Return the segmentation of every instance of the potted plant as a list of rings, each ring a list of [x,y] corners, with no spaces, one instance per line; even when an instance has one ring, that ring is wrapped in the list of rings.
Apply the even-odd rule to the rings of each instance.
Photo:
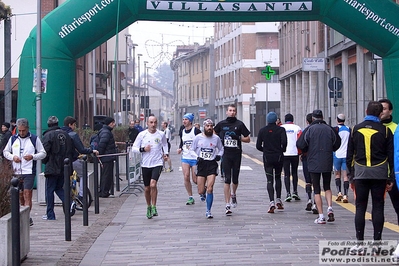
[[[11,166],[9,161],[0,159],[0,265],[11,265],[12,261],[12,257],[11,256],[12,252],[11,215],[10,213],[11,209],[11,196],[10,194],[11,182],[14,172]],[[21,259],[25,259],[30,249],[29,214],[29,207],[20,207],[20,244],[21,242],[20,257]]]

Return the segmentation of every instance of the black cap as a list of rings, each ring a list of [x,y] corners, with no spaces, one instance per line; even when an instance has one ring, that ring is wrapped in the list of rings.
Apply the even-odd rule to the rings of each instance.
[[[289,113],[285,115],[285,122],[289,122],[287,121],[293,122],[294,120],[294,118],[292,114]]]
[[[10,123],[6,122],[5,122],[1,124],[3,125],[1,126],[4,126],[8,128],[9,130],[10,126]]]
[[[312,116],[314,118],[322,119],[323,118],[323,114],[321,110],[317,109],[313,111]]]

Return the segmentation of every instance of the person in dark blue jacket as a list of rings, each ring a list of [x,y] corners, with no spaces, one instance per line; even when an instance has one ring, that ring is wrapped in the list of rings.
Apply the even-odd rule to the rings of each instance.
[[[100,156],[99,161],[100,159],[102,165],[100,181],[100,186],[99,197],[106,198],[110,196],[112,192],[110,192],[112,186],[113,180],[113,167],[115,156],[110,154],[115,154],[116,150],[116,146],[114,137],[112,131],[116,124],[114,119],[111,117],[106,117],[104,120],[104,124],[102,128],[99,132],[99,136],[98,151]]]
[[[72,157],[73,163],[72,162],[73,168],[76,172],[78,177],[81,178],[83,177],[83,161],[79,158],[80,154],[92,154],[90,153],[98,154],[98,150],[94,150],[93,151],[91,147],[85,148],[78,134],[74,131],[76,128],[77,124],[77,120],[71,116],[67,116],[64,120],[64,125],[61,129],[68,133],[72,140],[73,148],[73,153]],[[83,200],[83,183],[81,180],[80,185],[80,187],[78,197]]]

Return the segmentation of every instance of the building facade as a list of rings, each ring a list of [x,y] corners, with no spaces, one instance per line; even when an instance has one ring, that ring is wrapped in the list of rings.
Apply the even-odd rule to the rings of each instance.
[[[326,122],[332,125],[336,124],[336,116],[340,113],[346,114],[346,124],[351,125],[361,122],[364,118],[367,105],[370,100],[378,100],[386,97],[386,93],[383,74],[382,61],[378,59],[370,52],[331,28],[319,22],[283,22],[279,28],[280,48],[280,73],[281,95],[281,108],[283,113],[292,113],[298,125],[305,127],[305,115],[316,109],[322,109]],[[323,59],[325,63],[325,70],[315,71],[304,71],[302,62],[304,58]],[[337,93],[335,98],[332,93],[334,92],[328,82],[333,78],[339,78],[342,82],[342,87]]]
[[[237,108],[237,118],[243,121],[251,131],[251,135],[255,136],[261,127],[265,126],[266,122],[266,116],[269,111],[274,111],[279,114],[280,112],[280,92],[278,80],[279,74],[279,54],[278,23],[272,22],[258,22],[254,23],[215,23],[215,30],[214,34],[215,44],[215,116],[217,121],[225,119],[228,104],[235,104]],[[271,69],[274,74],[266,75],[267,69]]]
[[[174,112],[174,123],[178,128],[181,124],[184,113],[193,113],[195,118],[194,122],[202,123],[205,118],[210,118],[215,119],[215,103],[214,62],[214,50],[212,40],[209,40],[203,45],[196,44],[192,45],[178,46],[174,54],[174,58],[171,62],[171,67],[174,72],[174,93],[175,97]]]

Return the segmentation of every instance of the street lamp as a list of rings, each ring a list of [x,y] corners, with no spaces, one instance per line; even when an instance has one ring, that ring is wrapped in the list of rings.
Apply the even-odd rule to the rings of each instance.
[[[128,124],[128,85],[128,81],[127,76],[128,78],[128,73],[130,53],[130,49],[131,35],[129,34],[125,34],[125,38],[126,42],[125,41],[126,47],[125,46],[126,56],[125,58],[126,60],[125,67],[125,91],[124,89],[125,95],[125,124]]]
[[[148,61],[144,61],[143,64],[144,62],[144,86],[145,84],[144,88],[147,88],[144,92],[144,106],[143,104],[144,108],[144,116],[147,117],[147,110],[149,106],[147,106],[147,97],[145,96],[149,96],[147,94],[148,85],[147,82],[147,65]],[[149,105],[149,100],[148,103]]]
[[[252,79],[252,82],[253,86],[251,86],[251,92],[252,96],[250,102],[250,113],[252,122],[251,123],[251,129],[252,137],[256,136],[255,135],[254,130],[255,132],[255,112],[256,114],[255,105],[254,90],[256,89],[256,85],[254,83],[254,79],[253,75],[256,71],[255,69],[251,69],[250,71]]]
[[[268,93],[269,95],[268,90],[268,81],[266,78],[266,114],[269,112],[268,107]],[[272,61],[266,61],[264,62],[266,66],[266,69],[268,65],[272,63]]]

